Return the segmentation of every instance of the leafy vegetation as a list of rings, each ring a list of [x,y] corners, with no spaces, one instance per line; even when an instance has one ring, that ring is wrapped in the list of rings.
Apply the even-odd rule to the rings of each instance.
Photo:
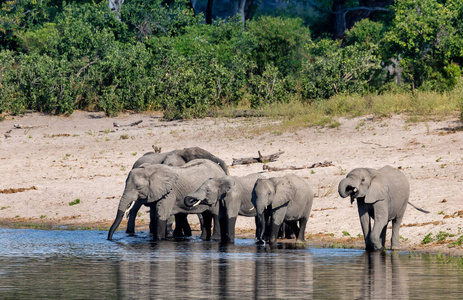
[[[303,19],[280,15],[261,15],[242,24],[240,17],[223,20],[217,19],[210,25],[205,24],[203,14],[194,14],[182,0],[172,1],[167,5],[161,0],[132,0],[123,4],[119,15],[109,10],[107,1],[100,1],[10,0],[0,3],[0,114],[20,114],[29,109],[58,114],[71,114],[76,109],[100,110],[111,116],[125,110],[141,111],[162,110],[166,119],[205,117],[208,111],[233,107],[253,108],[271,114],[289,113],[289,123],[336,125],[331,116],[373,113],[383,116],[403,112],[419,115],[441,114],[463,110],[463,90],[461,80],[461,68],[463,61],[463,26],[460,21],[463,16],[463,1],[398,0],[389,8],[390,12],[380,18],[359,21],[346,32],[343,40],[333,40],[325,29],[313,23],[313,32]]]

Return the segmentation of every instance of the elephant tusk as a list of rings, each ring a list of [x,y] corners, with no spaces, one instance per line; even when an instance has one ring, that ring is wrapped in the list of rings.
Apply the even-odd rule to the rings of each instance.
[[[355,187],[353,190],[354,193],[357,193],[358,191],[357,187],[356,189]]]
[[[132,201],[130,205],[128,207],[125,212],[126,216],[127,218],[128,216],[130,211],[133,207],[135,205],[135,201]]]
[[[194,207],[200,204],[201,202],[201,200],[199,200],[194,204],[191,206]]]
[[[250,207],[250,210],[254,210],[255,208],[256,207],[252,207],[251,209]]]

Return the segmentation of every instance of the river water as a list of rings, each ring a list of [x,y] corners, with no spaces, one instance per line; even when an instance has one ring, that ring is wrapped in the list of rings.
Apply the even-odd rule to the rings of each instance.
[[[121,232],[117,232],[115,241],[106,241],[107,232],[99,231],[36,230],[0,228],[0,299],[241,299],[446,299],[463,299],[463,268],[450,264],[439,263],[434,256],[396,252],[368,253],[362,250],[314,248],[285,244],[273,249],[267,246],[259,246],[249,239],[237,239],[235,244],[223,246],[216,242],[204,242],[198,239],[152,242],[145,232],[136,237],[127,237]]]

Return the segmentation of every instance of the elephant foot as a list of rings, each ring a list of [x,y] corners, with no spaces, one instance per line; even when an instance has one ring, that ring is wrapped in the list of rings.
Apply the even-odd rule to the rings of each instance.
[[[400,246],[393,246],[392,245],[391,250],[395,251],[400,250]]]
[[[136,234],[132,232],[127,232],[127,236],[132,236],[130,237],[136,236]]]
[[[211,237],[212,240],[221,240],[221,235],[219,234],[213,234]]]

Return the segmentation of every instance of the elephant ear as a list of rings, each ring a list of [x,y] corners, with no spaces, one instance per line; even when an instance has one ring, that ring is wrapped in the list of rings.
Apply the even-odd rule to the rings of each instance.
[[[387,199],[388,195],[388,189],[387,185],[383,183],[381,179],[377,177],[376,177],[374,178],[373,178],[367,191],[365,195],[365,203],[370,204],[375,203],[375,202]]]
[[[172,168],[162,165],[156,165],[153,170],[149,178],[150,190],[150,195],[149,202],[152,202],[160,200],[168,194],[172,190],[178,179],[178,175]]]
[[[295,194],[295,190],[293,186],[289,180],[285,178],[275,178],[271,179],[274,184],[275,188],[275,195],[273,200],[271,204],[271,208],[274,209],[282,206],[286,204],[293,198]]]

